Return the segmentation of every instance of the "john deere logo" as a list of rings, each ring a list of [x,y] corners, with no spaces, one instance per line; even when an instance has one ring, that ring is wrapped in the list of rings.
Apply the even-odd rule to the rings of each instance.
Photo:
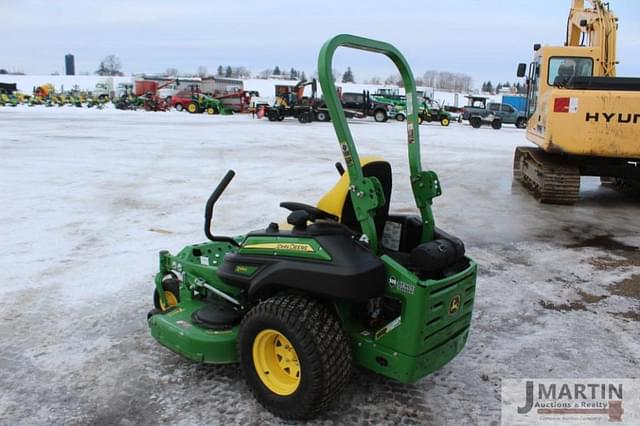
[[[460,297],[461,296],[457,295],[451,299],[449,306],[449,314],[454,314],[459,311],[460,305]]]

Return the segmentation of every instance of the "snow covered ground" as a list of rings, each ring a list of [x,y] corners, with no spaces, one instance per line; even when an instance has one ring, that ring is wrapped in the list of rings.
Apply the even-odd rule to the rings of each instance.
[[[278,202],[286,200],[314,203],[338,178],[332,163],[341,159],[331,124],[274,123],[245,116],[218,116],[61,108],[0,108],[0,266],[4,277],[0,290],[0,424],[240,424],[245,425],[282,424],[254,401],[236,366],[203,366],[186,361],[153,341],[144,320],[151,305],[152,284],[159,249],[179,250],[183,245],[201,240],[204,203],[211,190],[229,167],[238,173],[216,210],[214,231],[232,234],[258,228],[286,217]],[[453,123],[450,127],[422,125],[423,163],[439,173],[445,194],[434,205],[437,224],[462,238],[480,268],[472,332],[464,352],[438,372],[411,385],[402,385],[359,369],[336,405],[313,424],[499,424],[501,378],[549,377],[639,377],[640,268],[638,202],[599,186],[596,179],[584,179],[581,203],[573,207],[539,205],[510,179],[513,147],[524,143],[524,133],[509,125],[498,131]],[[395,184],[391,210],[412,211],[413,205],[408,184],[404,124],[355,120],[350,124],[361,153],[379,153],[393,163]]]

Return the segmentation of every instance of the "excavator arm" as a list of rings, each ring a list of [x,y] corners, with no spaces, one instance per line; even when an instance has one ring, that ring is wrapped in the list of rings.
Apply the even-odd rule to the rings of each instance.
[[[157,90],[161,89],[175,83],[178,85],[179,85],[179,78],[175,78],[168,81],[159,85],[158,84]]]
[[[616,38],[618,25],[616,24],[618,20],[610,10],[608,4],[600,0],[586,0],[592,4],[592,8],[585,8],[585,0],[573,0],[567,23],[566,46],[586,46],[600,49],[600,57],[599,64],[601,68],[599,75],[606,77],[614,77],[616,74]]]

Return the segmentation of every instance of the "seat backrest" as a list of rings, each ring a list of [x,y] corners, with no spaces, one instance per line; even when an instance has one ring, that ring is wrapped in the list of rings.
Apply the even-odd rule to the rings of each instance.
[[[340,222],[357,232],[361,232],[360,226],[355,214],[348,188],[349,186],[349,174],[345,172],[337,183],[317,204],[318,208],[339,217]],[[374,220],[376,227],[378,238],[382,237],[389,210],[392,188],[392,176],[391,167],[389,163],[378,157],[362,157],[361,161],[364,177],[376,177],[381,183],[385,199],[385,204],[376,210]]]
[[[564,86],[568,81],[574,74],[574,66],[570,64],[561,64],[558,69],[558,73],[554,81],[553,86]]]

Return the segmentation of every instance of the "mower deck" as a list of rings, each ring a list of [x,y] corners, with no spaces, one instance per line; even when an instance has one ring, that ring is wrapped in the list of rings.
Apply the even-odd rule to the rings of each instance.
[[[152,336],[162,345],[187,358],[198,362],[219,364],[237,362],[236,342],[239,325],[235,325],[225,330],[216,330],[204,328],[194,323],[192,317],[193,313],[205,307],[207,302],[195,300],[184,300],[174,307],[160,314],[156,314],[150,317],[149,324]]]

